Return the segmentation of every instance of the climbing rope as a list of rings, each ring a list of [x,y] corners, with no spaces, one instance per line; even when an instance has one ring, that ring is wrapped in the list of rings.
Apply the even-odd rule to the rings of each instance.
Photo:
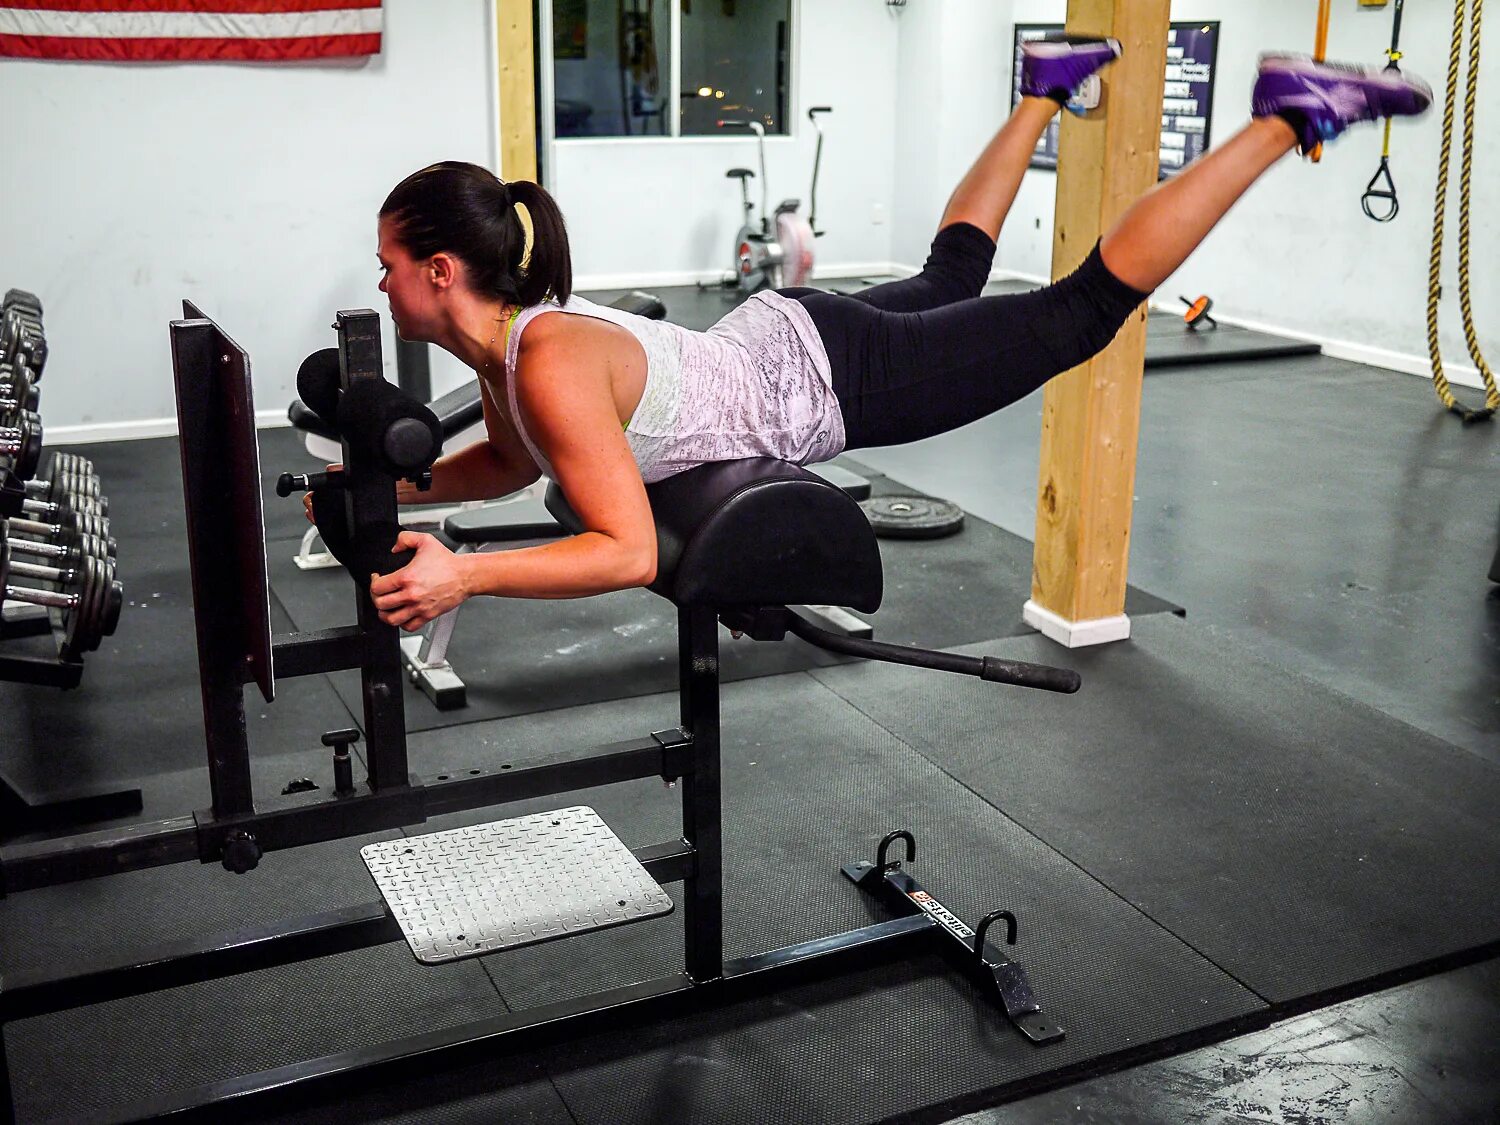
[[[1460,193],[1458,284],[1466,342],[1487,390],[1484,408],[1471,410],[1456,400],[1444,372],[1439,335],[1439,303],[1441,295],[1441,270],[1453,132],[1457,99],[1458,72],[1462,62],[1467,0],[1455,0],[1455,9],[1434,214],[1434,230],[1430,265],[1427,316],[1429,350],[1436,393],[1446,408],[1457,414],[1467,423],[1491,418],[1500,407],[1500,392],[1493,373],[1481,351],[1473,316],[1470,271],[1471,193],[1479,71],[1483,0],[1473,0],[1473,16],[1466,89]]]

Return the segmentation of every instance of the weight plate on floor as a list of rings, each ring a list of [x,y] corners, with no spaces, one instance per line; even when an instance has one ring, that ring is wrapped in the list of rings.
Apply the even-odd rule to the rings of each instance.
[[[963,528],[964,512],[955,504],[937,498],[913,495],[889,495],[871,498],[860,503],[877,536],[891,538],[920,539],[937,538],[955,534]]]

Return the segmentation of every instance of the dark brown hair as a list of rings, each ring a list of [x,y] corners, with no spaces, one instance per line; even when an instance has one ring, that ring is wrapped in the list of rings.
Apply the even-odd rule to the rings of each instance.
[[[478,165],[452,161],[435,164],[410,175],[394,188],[380,209],[379,217],[391,219],[402,245],[413,258],[424,259],[441,252],[451,254],[466,265],[471,286],[481,294],[524,306],[536,305],[549,297],[565,303],[572,291],[571,257],[563,217],[554,199],[539,185],[530,181],[505,182]],[[525,206],[533,229],[533,244],[526,262],[526,234],[515,205]]]

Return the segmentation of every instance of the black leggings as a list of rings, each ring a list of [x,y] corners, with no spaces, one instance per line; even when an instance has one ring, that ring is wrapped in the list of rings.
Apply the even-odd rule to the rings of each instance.
[[[939,231],[922,273],[847,296],[802,288],[781,290],[805,306],[829,354],[834,390],[843,412],[848,449],[905,443],[961,427],[1021,399],[1059,373],[1075,367],[1105,348],[1146,297],[1108,272],[1097,247],[1074,273],[1051,285],[1025,294],[982,296],[997,246],[979,227],[958,222]]]

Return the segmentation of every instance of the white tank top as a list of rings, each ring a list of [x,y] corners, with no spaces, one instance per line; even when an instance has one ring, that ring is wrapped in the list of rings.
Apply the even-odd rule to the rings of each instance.
[[[641,343],[647,358],[646,382],[641,400],[625,431],[643,479],[649,484],[706,462],[766,455],[801,464],[830,460],[844,449],[846,437],[841,412],[832,388],[828,355],[811,319],[800,302],[768,290],[751,297],[703,333],[593,303],[575,295],[562,307],[550,301],[522,309],[509,328],[505,359],[506,394],[517,433],[540,469],[550,477],[553,469],[526,430],[516,401],[515,373],[521,337],[527,324],[540,314],[560,312],[589,316],[623,326]]]

